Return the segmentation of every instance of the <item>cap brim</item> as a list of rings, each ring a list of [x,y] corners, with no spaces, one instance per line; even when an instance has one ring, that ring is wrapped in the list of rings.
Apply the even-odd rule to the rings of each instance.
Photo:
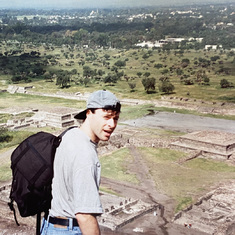
[[[86,115],[87,109],[79,113],[74,116],[75,119],[80,119],[85,120],[86,119]]]

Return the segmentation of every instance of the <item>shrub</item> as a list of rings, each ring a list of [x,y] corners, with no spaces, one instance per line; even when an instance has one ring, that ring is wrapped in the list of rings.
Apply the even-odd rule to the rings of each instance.
[[[220,82],[221,89],[222,88],[227,88],[234,87],[233,83],[230,82],[226,79],[222,79]]]
[[[0,143],[3,142],[10,142],[12,139],[14,137],[8,134],[8,130],[5,128],[0,128]]]

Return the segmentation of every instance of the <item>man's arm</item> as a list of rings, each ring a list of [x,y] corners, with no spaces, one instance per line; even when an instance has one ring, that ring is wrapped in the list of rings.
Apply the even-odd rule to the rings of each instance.
[[[83,235],[100,235],[100,229],[97,220],[95,216],[91,214],[77,213],[76,216],[80,229]]]

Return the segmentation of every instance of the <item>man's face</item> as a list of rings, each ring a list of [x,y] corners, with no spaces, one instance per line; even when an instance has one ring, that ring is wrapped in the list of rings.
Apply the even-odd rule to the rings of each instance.
[[[116,128],[119,117],[119,113],[116,112],[116,111],[100,109],[98,109],[93,113],[90,111],[88,111],[87,117],[89,121],[90,125],[91,135],[91,140],[97,143],[99,142],[99,140],[105,141],[109,140],[110,137],[112,133],[115,129]]]

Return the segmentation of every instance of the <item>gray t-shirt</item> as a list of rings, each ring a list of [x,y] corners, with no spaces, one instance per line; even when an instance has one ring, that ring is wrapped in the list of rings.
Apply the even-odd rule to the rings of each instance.
[[[58,216],[75,218],[75,214],[80,213],[90,213],[99,214],[103,213],[102,206],[100,201],[99,192],[100,177],[101,173],[101,168],[97,154],[97,145],[91,141],[85,133],[78,128],[73,128],[64,135],[61,143],[56,152],[54,164],[54,176],[52,184],[52,204],[50,212],[50,216]]]

